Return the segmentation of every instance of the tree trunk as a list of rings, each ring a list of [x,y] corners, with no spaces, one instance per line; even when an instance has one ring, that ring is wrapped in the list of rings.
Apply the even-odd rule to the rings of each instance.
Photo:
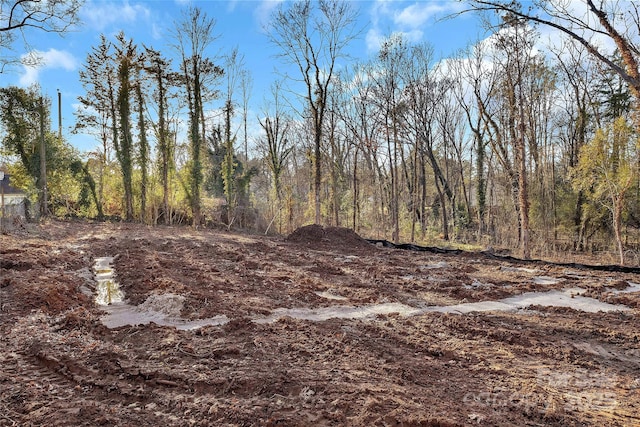
[[[146,124],[144,114],[144,101],[141,88],[141,82],[138,80],[136,87],[136,95],[138,106],[139,155],[141,175],[140,192],[140,220],[145,223],[146,213],[147,190],[148,180],[148,144],[146,136]]]
[[[448,224],[448,216],[446,206],[446,199],[444,193],[441,188],[440,184],[436,178],[435,183],[436,187],[441,207],[442,221],[442,228],[443,232],[442,237],[444,241],[449,241]]]
[[[322,173],[321,166],[321,124],[316,122],[314,132],[314,195],[315,217],[315,224],[320,225],[321,223],[321,183],[322,179],[321,174]]]
[[[531,255],[530,250],[529,213],[529,202],[527,192],[526,167],[526,162],[521,160],[521,171],[519,177],[519,203],[521,219],[521,245],[523,252],[523,259],[530,259]]]
[[[613,198],[613,226],[615,235],[616,243],[619,255],[619,261],[621,266],[624,266],[624,247],[622,239],[621,231],[622,225],[622,219],[623,201],[617,198]]]
[[[48,213],[48,206],[46,160],[46,146],[44,126],[44,115],[45,113],[43,97],[41,96],[39,101],[40,103],[39,108],[40,112],[39,116],[40,122],[40,184],[40,213],[41,217],[46,217]]]
[[[397,163],[398,143],[398,130],[396,121],[394,117],[392,120],[393,132],[393,151],[390,155],[390,159],[393,159],[391,166],[392,172],[392,200],[391,198],[392,216],[394,229],[392,237],[395,244],[399,243],[399,214],[398,175]]]
[[[352,227],[355,232],[357,232],[358,204],[358,181],[357,177],[358,163],[358,148],[356,145],[354,154],[353,177],[353,203],[352,210],[353,208],[352,219]]]

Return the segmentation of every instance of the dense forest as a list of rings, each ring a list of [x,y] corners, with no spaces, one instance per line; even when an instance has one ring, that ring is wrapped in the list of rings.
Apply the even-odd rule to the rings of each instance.
[[[246,69],[239,49],[210,57],[210,52],[218,52],[214,18],[204,8],[190,7],[177,22],[163,50],[140,44],[121,33],[112,38],[105,34],[85,59],[78,77],[85,88],[75,119],[75,130],[96,136],[96,151],[79,154],[54,127],[54,100],[42,98],[38,88],[0,87],[0,132],[2,155],[14,183],[27,191],[41,215],[70,216],[161,224],[189,224],[195,227],[221,226],[284,234],[309,223],[352,228],[363,236],[431,244],[514,248],[521,257],[546,256],[565,251],[612,252],[620,263],[637,264],[640,253],[640,132],[639,12],[632,2],[585,2],[586,18],[573,17],[560,1],[541,1],[541,9],[524,9],[514,2],[466,1],[467,11],[486,17],[488,36],[452,58],[436,58],[433,45],[412,43],[400,34],[390,34],[376,55],[364,61],[349,61],[345,52],[358,35],[356,3],[325,0],[282,3],[272,17],[267,37],[281,52],[279,59],[299,72],[289,80],[275,81],[260,118],[248,115],[253,70]],[[564,36],[549,44],[540,36],[542,28],[553,28]],[[256,120],[262,132],[251,136],[247,131]],[[61,10],[71,21],[78,9]],[[70,6],[76,2],[49,2]]]

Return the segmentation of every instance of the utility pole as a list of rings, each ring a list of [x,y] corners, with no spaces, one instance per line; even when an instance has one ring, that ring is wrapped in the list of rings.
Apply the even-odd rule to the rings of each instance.
[[[44,103],[42,95],[40,98],[40,175],[42,198],[40,208],[41,212],[41,217],[46,217],[48,212],[47,199],[47,189],[46,166],[46,147],[45,143],[44,120]]]
[[[57,89],[58,99],[58,134],[59,140],[62,140],[62,121],[61,100],[61,93],[59,89]]]

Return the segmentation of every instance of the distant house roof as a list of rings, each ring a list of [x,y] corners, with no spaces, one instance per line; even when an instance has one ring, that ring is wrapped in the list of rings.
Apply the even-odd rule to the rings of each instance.
[[[0,190],[6,195],[24,195],[25,193],[24,191],[11,186],[10,183],[10,175],[5,173],[4,172],[4,177],[0,182]]]

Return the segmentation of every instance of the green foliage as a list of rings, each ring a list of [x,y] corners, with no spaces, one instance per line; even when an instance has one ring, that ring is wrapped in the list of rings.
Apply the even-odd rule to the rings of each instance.
[[[258,173],[258,169],[254,167],[247,168],[244,162],[239,159],[232,149],[232,144],[222,140],[222,133],[220,127],[214,129],[209,138],[208,155],[208,165],[204,187],[207,195],[214,197],[225,197],[228,206],[245,205],[249,204],[249,186],[252,178]]]
[[[574,186],[578,189],[586,192],[590,201],[605,206],[611,213],[613,228],[620,259],[620,264],[624,264],[624,249],[622,239],[622,228],[623,212],[629,190],[636,179],[639,146],[637,137],[630,126],[623,117],[619,117],[612,125],[605,129],[598,129],[593,139],[582,147],[577,165],[574,171]]]
[[[42,99],[38,86],[32,86],[26,89],[11,86],[4,88],[0,88],[0,124],[3,129],[2,144],[5,150],[10,154],[18,157],[24,169],[35,179],[39,174],[39,158],[35,158],[33,153],[37,151],[40,141],[40,118],[42,113],[45,118],[49,117],[49,100]],[[49,126],[47,118],[44,122],[46,130]]]
[[[623,197],[633,182],[635,171],[635,163],[638,158],[638,148],[637,141],[633,136],[633,131],[624,118],[618,118],[610,128],[597,130],[594,138],[588,143],[584,145],[580,151],[578,164],[573,172],[573,180],[574,188],[588,192],[591,200],[607,204],[607,200]]]
[[[37,87],[31,87],[26,89],[15,87],[0,88],[0,120],[3,130],[2,144],[6,152],[19,160],[11,167],[12,181],[15,186],[23,189],[34,199],[38,192],[36,185],[40,177],[41,156],[39,147],[41,143],[40,115],[43,115],[45,149],[47,172],[47,187],[50,203],[50,210],[55,215],[75,215],[82,214],[80,206],[87,203],[83,200],[86,192],[90,193],[90,189],[84,190],[88,182],[79,153],[70,145],[49,130],[49,101],[42,98]]]
[[[131,40],[126,40],[124,33],[119,33],[117,37],[119,45],[116,49],[118,56],[118,80],[119,86],[117,96],[118,114],[120,129],[120,143],[116,145],[116,153],[122,169],[123,179],[123,184],[125,191],[125,214],[127,222],[133,220],[133,139],[131,129],[131,110],[130,101],[133,91],[131,84],[132,72],[138,60],[136,51],[136,47]]]
[[[631,110],[632,104],[632,97],[629,88],[620,75],[611,70],[606,70],[597,83],[597,93],[599,97],[598,103],[604,118],[613,121],[620,117],[626,117]],[[617,49],[612,58],[613,63],[624,69],[624,62],[618,50]]]

